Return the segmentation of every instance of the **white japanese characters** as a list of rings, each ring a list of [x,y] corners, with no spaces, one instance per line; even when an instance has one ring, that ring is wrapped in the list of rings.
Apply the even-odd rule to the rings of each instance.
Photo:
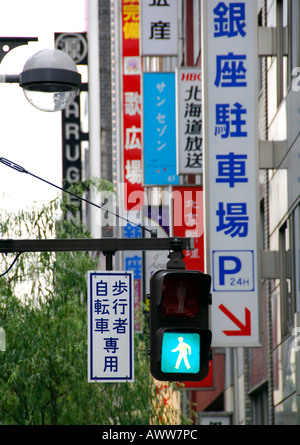
[[[175,90],[175,73],[157,72],[143,73],[143,110],[144,120],[143,131],[144,151],[143,155],[144,179],[144,185],[165,185],[178,184],[179,178],[176,172],[176,133]]]

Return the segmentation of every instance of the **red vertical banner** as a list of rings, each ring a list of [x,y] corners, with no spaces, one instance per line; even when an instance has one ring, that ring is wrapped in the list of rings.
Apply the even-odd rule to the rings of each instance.
[[[139,0],[122,0],[122,63],[123,69],[122,74],[123,108],[123,171],[124,193],[124,209],[129,210],[132,208],[138,209],[144,203],[143,198],[143,190],[142,149],[141,106],[141,81],[142,67],[140,53],[140,33],[139,29],[140,15],[140,9]]]
[[[190,237],[194,238],[194,250],[185,251],[183,252],[185,256],[184,261],[188,270],[198,270],[204,272],[204,233],[203,194],[203,187],[192,186],[188,187],[181,186],[173,188],[173,232],[174,236],[185,237]]]
[[[185,237],[194,237],[194,250],[183,251],[185,264],[187,270],[198,270],[205,273],[204,248],[204,206],[203,197],[204,199],[203,187],[191,186],[179,186],[173,188],[173,232],[174,236]],[[214,385],[213,360],[209,362],[209,372],[207,376],[204,380],[197,382],[183,382],[186,389],[212,389]]]

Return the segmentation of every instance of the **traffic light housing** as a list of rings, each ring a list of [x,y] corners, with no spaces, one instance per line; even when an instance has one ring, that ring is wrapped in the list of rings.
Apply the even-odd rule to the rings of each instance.
[[[208,375],[211,340],[212,335],[209,329],[209,311],[211,276],[198,271],[194,271],[179,269],[168,269],[154,272],[150,279],[150,372],[155,379],[162,381],[201,381]]]

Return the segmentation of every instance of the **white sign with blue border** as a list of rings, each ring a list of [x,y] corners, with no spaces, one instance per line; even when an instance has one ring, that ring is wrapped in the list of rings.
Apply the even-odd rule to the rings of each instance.
[[[133,271],[88,271],[88,278],[88,382],[134,382],[134,300]]]
[[[212,345],[222,347],[248,347],[261,345],[259,294],[259,206],[257,104],[258,99],[257,76],[257,2],[253,0],[202,0],[203,57],[202,61],[204,126],[204,165],[206,272],[212,274],[212,309],[211,313]]]

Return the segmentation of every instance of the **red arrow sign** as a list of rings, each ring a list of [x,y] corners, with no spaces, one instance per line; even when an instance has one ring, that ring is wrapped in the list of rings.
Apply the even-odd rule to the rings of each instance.
[[[251,335],[251,315],[250,311],[246,308],[245,309],[245,324],[242,324],[222,303],[219,307],[220,310],[226,315],[238,326],[240,330],[232,331],[234,330],[229,330],[223,331],[225,335],[230,336],[238,336],[240,335],[247,336]]]

